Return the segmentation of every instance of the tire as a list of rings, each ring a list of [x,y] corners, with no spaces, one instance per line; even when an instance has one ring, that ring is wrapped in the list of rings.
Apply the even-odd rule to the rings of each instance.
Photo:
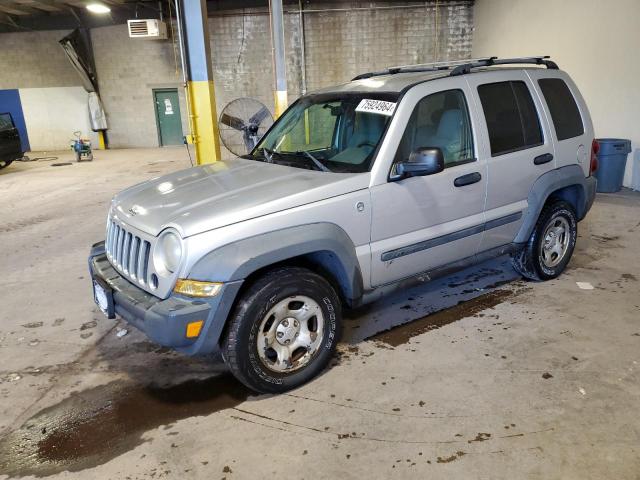
[[[339,298],[332,286],[322,277],[304,268],[284,267],[273,270],[258,279],[242,294],[230,318],[222,348],[223,358],[234,376],[247,387],[261,393],[280,393],[298,387],[318,375],[327,365],[334,353],[340,332],[341,318],[341,307]]]
[[[4,161],[0,161],[0,169],[2,169],[8,167],[14,161],[12,160],[6,160]]]
[[[573,207],[566,202],[558,200],[545,206],[540,215],[533,231],[525,247],[512,256],[512,265],[517,272],[528,279],[536,281],[550,280],[559,276],[565,269],[571,258],[577,238],[577,218]]]

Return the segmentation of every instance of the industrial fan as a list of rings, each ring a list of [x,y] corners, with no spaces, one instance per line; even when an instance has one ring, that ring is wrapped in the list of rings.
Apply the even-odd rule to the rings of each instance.
[[[273,118],[267,107],[257,100],[250,98],[239,98],[232,101],[225,106],[222,111],[219,120],[219,131],[221,140],[225,147],[235,155],[244,155],[250,153],[263,135],[273,123]]]

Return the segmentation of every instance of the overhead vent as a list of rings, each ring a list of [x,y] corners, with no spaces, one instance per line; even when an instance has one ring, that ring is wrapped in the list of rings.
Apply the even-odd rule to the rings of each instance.
[[[129,37],[132,38],[155,39],[167,39],[167,32],[166,23],[157,19],[135,19],[133,20],[128,20]]]

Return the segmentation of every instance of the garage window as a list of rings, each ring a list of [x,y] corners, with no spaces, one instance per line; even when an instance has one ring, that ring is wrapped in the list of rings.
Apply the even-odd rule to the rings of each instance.
[[[479,85],[478,91],[486,120],[489,136],[492,156],[500,155],[541,145],[543,141],[539,118],[529,90],[525,83],[521,81],[508,81]]]
[[[573,95],[564,81],[560,79],[552,78],[540,79],[538,82],[549,109],[555,128],[558,140],[562,140],[582,135],[584,133],[584,129],[581,116]]]

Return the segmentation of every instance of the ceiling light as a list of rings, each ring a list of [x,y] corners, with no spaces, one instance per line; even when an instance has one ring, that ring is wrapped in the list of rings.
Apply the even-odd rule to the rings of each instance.
[[[93,13],[100,14],[105,14],[110,12],[111,10],[109,7],[103,4],[97,3],[91,3],[86,6],[87,10],[88,10]]]

